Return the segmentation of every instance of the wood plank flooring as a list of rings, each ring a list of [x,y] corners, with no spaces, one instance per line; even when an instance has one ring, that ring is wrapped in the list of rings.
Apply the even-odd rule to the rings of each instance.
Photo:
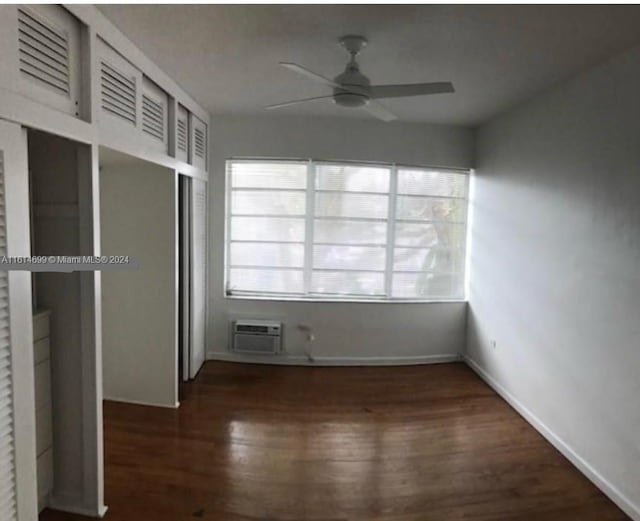
[[[178,411],[106,402],[104,406],[107,520],[114,521],[420,521],[620,521],[629,519],[464,364],[381,368],[306,368],[208,362],[194,383],[185,386],[185,398]],[[45,510],[40,521],[71,521],[85,518]]]

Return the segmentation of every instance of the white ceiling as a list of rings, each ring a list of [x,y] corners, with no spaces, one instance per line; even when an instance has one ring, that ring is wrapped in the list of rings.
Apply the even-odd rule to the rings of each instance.
[[[293,61],[331,78],[343,70],[348,56],[337,43],[337,37],[349,33],[362,34],[370,40],[360,59],[362,71],[375,83],[404,83],[434,81],[453,81],[456,94],[387,100],[383,103],[404,121],[456,124],[474,126],[551,85],[640,42],[640,6],[574,5],[493,5],[165,5],[99,5],[99,9],[164,70],[213,113],[262,114],[266,105],[299,98],[330,94],[330,90],[277,66],[279,61]],[[279,114],[371,117],[359,110],[340,109],[327,100],[305,106],[280,109]]]

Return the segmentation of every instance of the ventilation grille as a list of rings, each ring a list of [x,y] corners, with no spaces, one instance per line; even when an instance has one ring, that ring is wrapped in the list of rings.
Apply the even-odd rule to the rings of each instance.
[[[142,116],[142,130],[149,135],[161,141],[164,141],[164,111],[163,104],[154,100],[146,95],[143,95]]]
[[[233,341],[233,351],[238,353],[253,354],[274,355],[280,353],[280,337],[273,335],[250,334],[244,333],[235,333]]]
[[[187,124],[186,120],[178,119],[177,122],[177,146],[178,150],[187,153]]]
[[[41,18],[22,8],[18,8],[18,31],[20,71],[43,86],[60,94],[70,97],[69,43],[67,34]]]
[[[10,336],[9,323],[8,279],[7,271],[0,271],[0,516],[3,520],[12,521],[16,519],[15,457],[14,438],[13,399]],[[0,241],[0,255],[6,255],[6,245],[5,238],[6,234],[5,219],[4,172],[3,155],[0,151]]]
[[[102,109],[111,114],[136,126],[136,85],[135,78],[127,76],[103,60],[101,63],[101,103]]]
[[[204,159],[205,155],[205,140],[204,131],[199,128],[195,128],[195,152],[196,156]]]

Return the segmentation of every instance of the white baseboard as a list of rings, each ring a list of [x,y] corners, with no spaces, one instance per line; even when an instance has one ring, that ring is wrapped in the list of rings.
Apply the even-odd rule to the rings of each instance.
[[[134,405],[138,405],[156,407],[166,408],[173,409],[179,408],[180,404],[179,402],[175,402],[174,404],[170,404],[151,402],[136,400],[132,400],[120,398],[113,397],[103,396],[103,401],[111,401],[121,403],[125,403]]]
[[[108,507],[105,505],[100,505],[97,509],[87,508],[86,506],[78,504],[77,500],[74,500],[67,496],[59,496],[51,495],[47,507],[52,509],[93,518],[103,518],[106,514]]]
[[[228,352],[214,352],[208,354],[207,359],[212,360],[274,365],[319,366],[392,366],[446,363],[461,361],[461,356],[457,354],[443,354],[397,357],[331,357],[313,356],[313,362],[306,357],[298,355],[277,355],[273,356],[263,355],[244,355]]]
[[[462,358],[472,370],[494,390],[529,423],[579,470],[590,480],[622,510],[635,521],[640,521],[640,506],[633,503],[610,482],[599,473],[596,469],[577,453],[549,427],[540,420],[525,406],[476,362],[466,355]]]

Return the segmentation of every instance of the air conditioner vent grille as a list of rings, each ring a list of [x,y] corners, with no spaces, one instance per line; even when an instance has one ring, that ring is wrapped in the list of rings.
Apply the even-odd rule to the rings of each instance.
[[[146,95],[143,95],[142,116],[142,130],[149,135],[161,141],[164,141],[164,108],[162,103],[155,100]]]
[[[256,333],[269,334],[269,327],[262,325],[236,325],[236,331],[240,333]]]
[[[67,33],[23,8],[18,8],[18,27],[19,61],[20,71],[27,76],[41,85],[58,93],[70,97],[69,41]]]
[[[279,322],[256,320],[239,320],[234,322],[233,327],[233,335],[232,350],[237,353],[275,355],[281,353],[282,339],[282,324]]]
[[[101,103],[102,109],[111,114],[130,123],[135,126],[137,121],[136,112],[136,82],[134,77],[129,77],[105,61],[101,61]]]

